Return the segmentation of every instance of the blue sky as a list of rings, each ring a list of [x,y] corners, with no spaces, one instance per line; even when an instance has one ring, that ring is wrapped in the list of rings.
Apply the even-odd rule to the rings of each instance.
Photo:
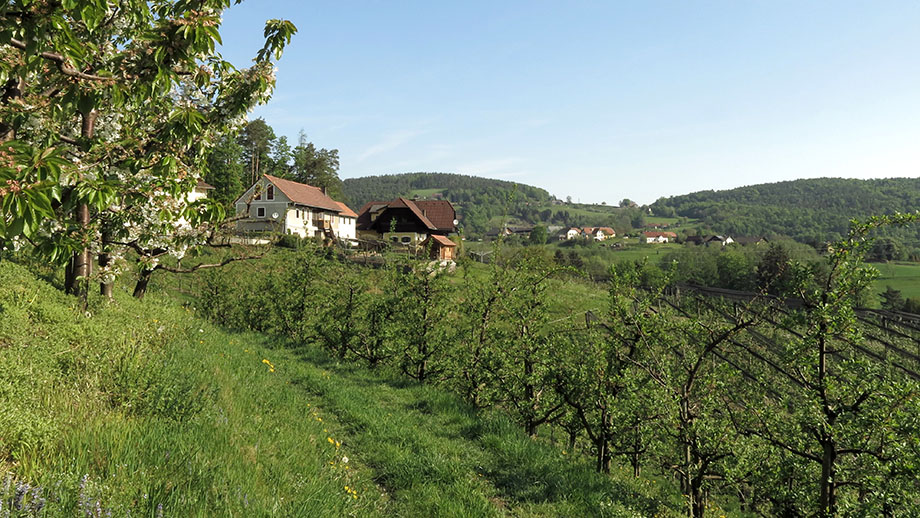
[[[222,54],[239,66],[246,66],[259,47],[265,19],[291,19],[299,30],[278,65],[277,86],[272,101],[252,112],[294,143],[301,128],[317,146],[339,149],[342,178],[419,171],[454,172],[516,181],[542,187],[562,198],[610,205],[626,197],[646,204],[661,196],[800,178],[828,176],[866,178],[918,175],[920,167],[920,2],[680,1],[581,2],[501,1],[300,1],[248,0],[224,13]]]

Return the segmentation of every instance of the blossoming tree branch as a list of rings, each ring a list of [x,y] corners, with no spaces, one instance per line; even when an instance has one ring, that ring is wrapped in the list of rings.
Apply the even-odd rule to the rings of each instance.
[[[29,243],[44,260],[66,267],[65,285],[68,292],[85,295],[91,278],[100,280],[103,294],[110,294],[113,279],[128,268],[127,250],[134,250],[141,281],[160,265],[159,259],[168,253],[180,259],[193,248],[213,240],[225,214],[221,206],[207,200],[188,201],[206,163],[206,151],[219,136],[235,129],[253,107],[268,100],[275,82],[273,60],[277,60],[297,29],[285,20],[268,20],[264,32],[265,42],[249,68],[235,68],[216,51],[222,12],[230,6],[230,0],[11,0],[0,4],[0,246],[14,247]]]

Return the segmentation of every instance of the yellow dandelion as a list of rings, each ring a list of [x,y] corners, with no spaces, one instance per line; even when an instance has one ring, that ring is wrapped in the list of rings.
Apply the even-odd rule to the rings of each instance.
[[[335,444],[335,442],[333,438],[329,437],[327,437],[327,441],[331,444]]]

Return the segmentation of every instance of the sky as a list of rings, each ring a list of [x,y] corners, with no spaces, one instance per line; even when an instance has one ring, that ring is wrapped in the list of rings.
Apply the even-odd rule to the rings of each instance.
[[[420,171],[458,173],[520,182],[544,188],[557,197],[581,202],[615,204],[625,198],[647,204],[662,196],[803,178],[826,177],[870,178],[918,176],[920,168],[920,1],[903,1],[552,1],[318,1],[248,0],[224,12],[221,54],[239,67],[246,67],[262,44],[264,20],[284,17],[299,28],[277,66],[277,85],[271,101],[252,112],[294,143],[301,129],[316,146],[339,149],[341,178]]]

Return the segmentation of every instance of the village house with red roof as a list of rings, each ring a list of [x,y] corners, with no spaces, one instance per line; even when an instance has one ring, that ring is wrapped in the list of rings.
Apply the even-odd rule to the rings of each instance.
[[[356,239],[356,224],[357,214],[343,203],[333,200],[320,188],[270,175],[265,175],[234,202],[237,216],[241,217],[237,226],[239,232],[244,234],[265,233],[279,233],[304,237],[322,237],[328,239],[337,239],[352,242]]]
[[[360,239],[365,239],[398,243],[405,245],[418,245],[426,241],[431,236],[444,236],[456,232],[456,212],[449,200],[412,200],[402,197],[387,201],[372,201],[365,204],[358,213],[357,222],[357,234]],[[446,242],[443,240],[433,240],[433,244]]]
[[[581,228],[577,227],[571,227],[564,235],[564,239],[569,240],[578,238],[591,239],[598,241],[602,241],[616,236],[616,233],[614,229],[610,227],[585,227]]]

